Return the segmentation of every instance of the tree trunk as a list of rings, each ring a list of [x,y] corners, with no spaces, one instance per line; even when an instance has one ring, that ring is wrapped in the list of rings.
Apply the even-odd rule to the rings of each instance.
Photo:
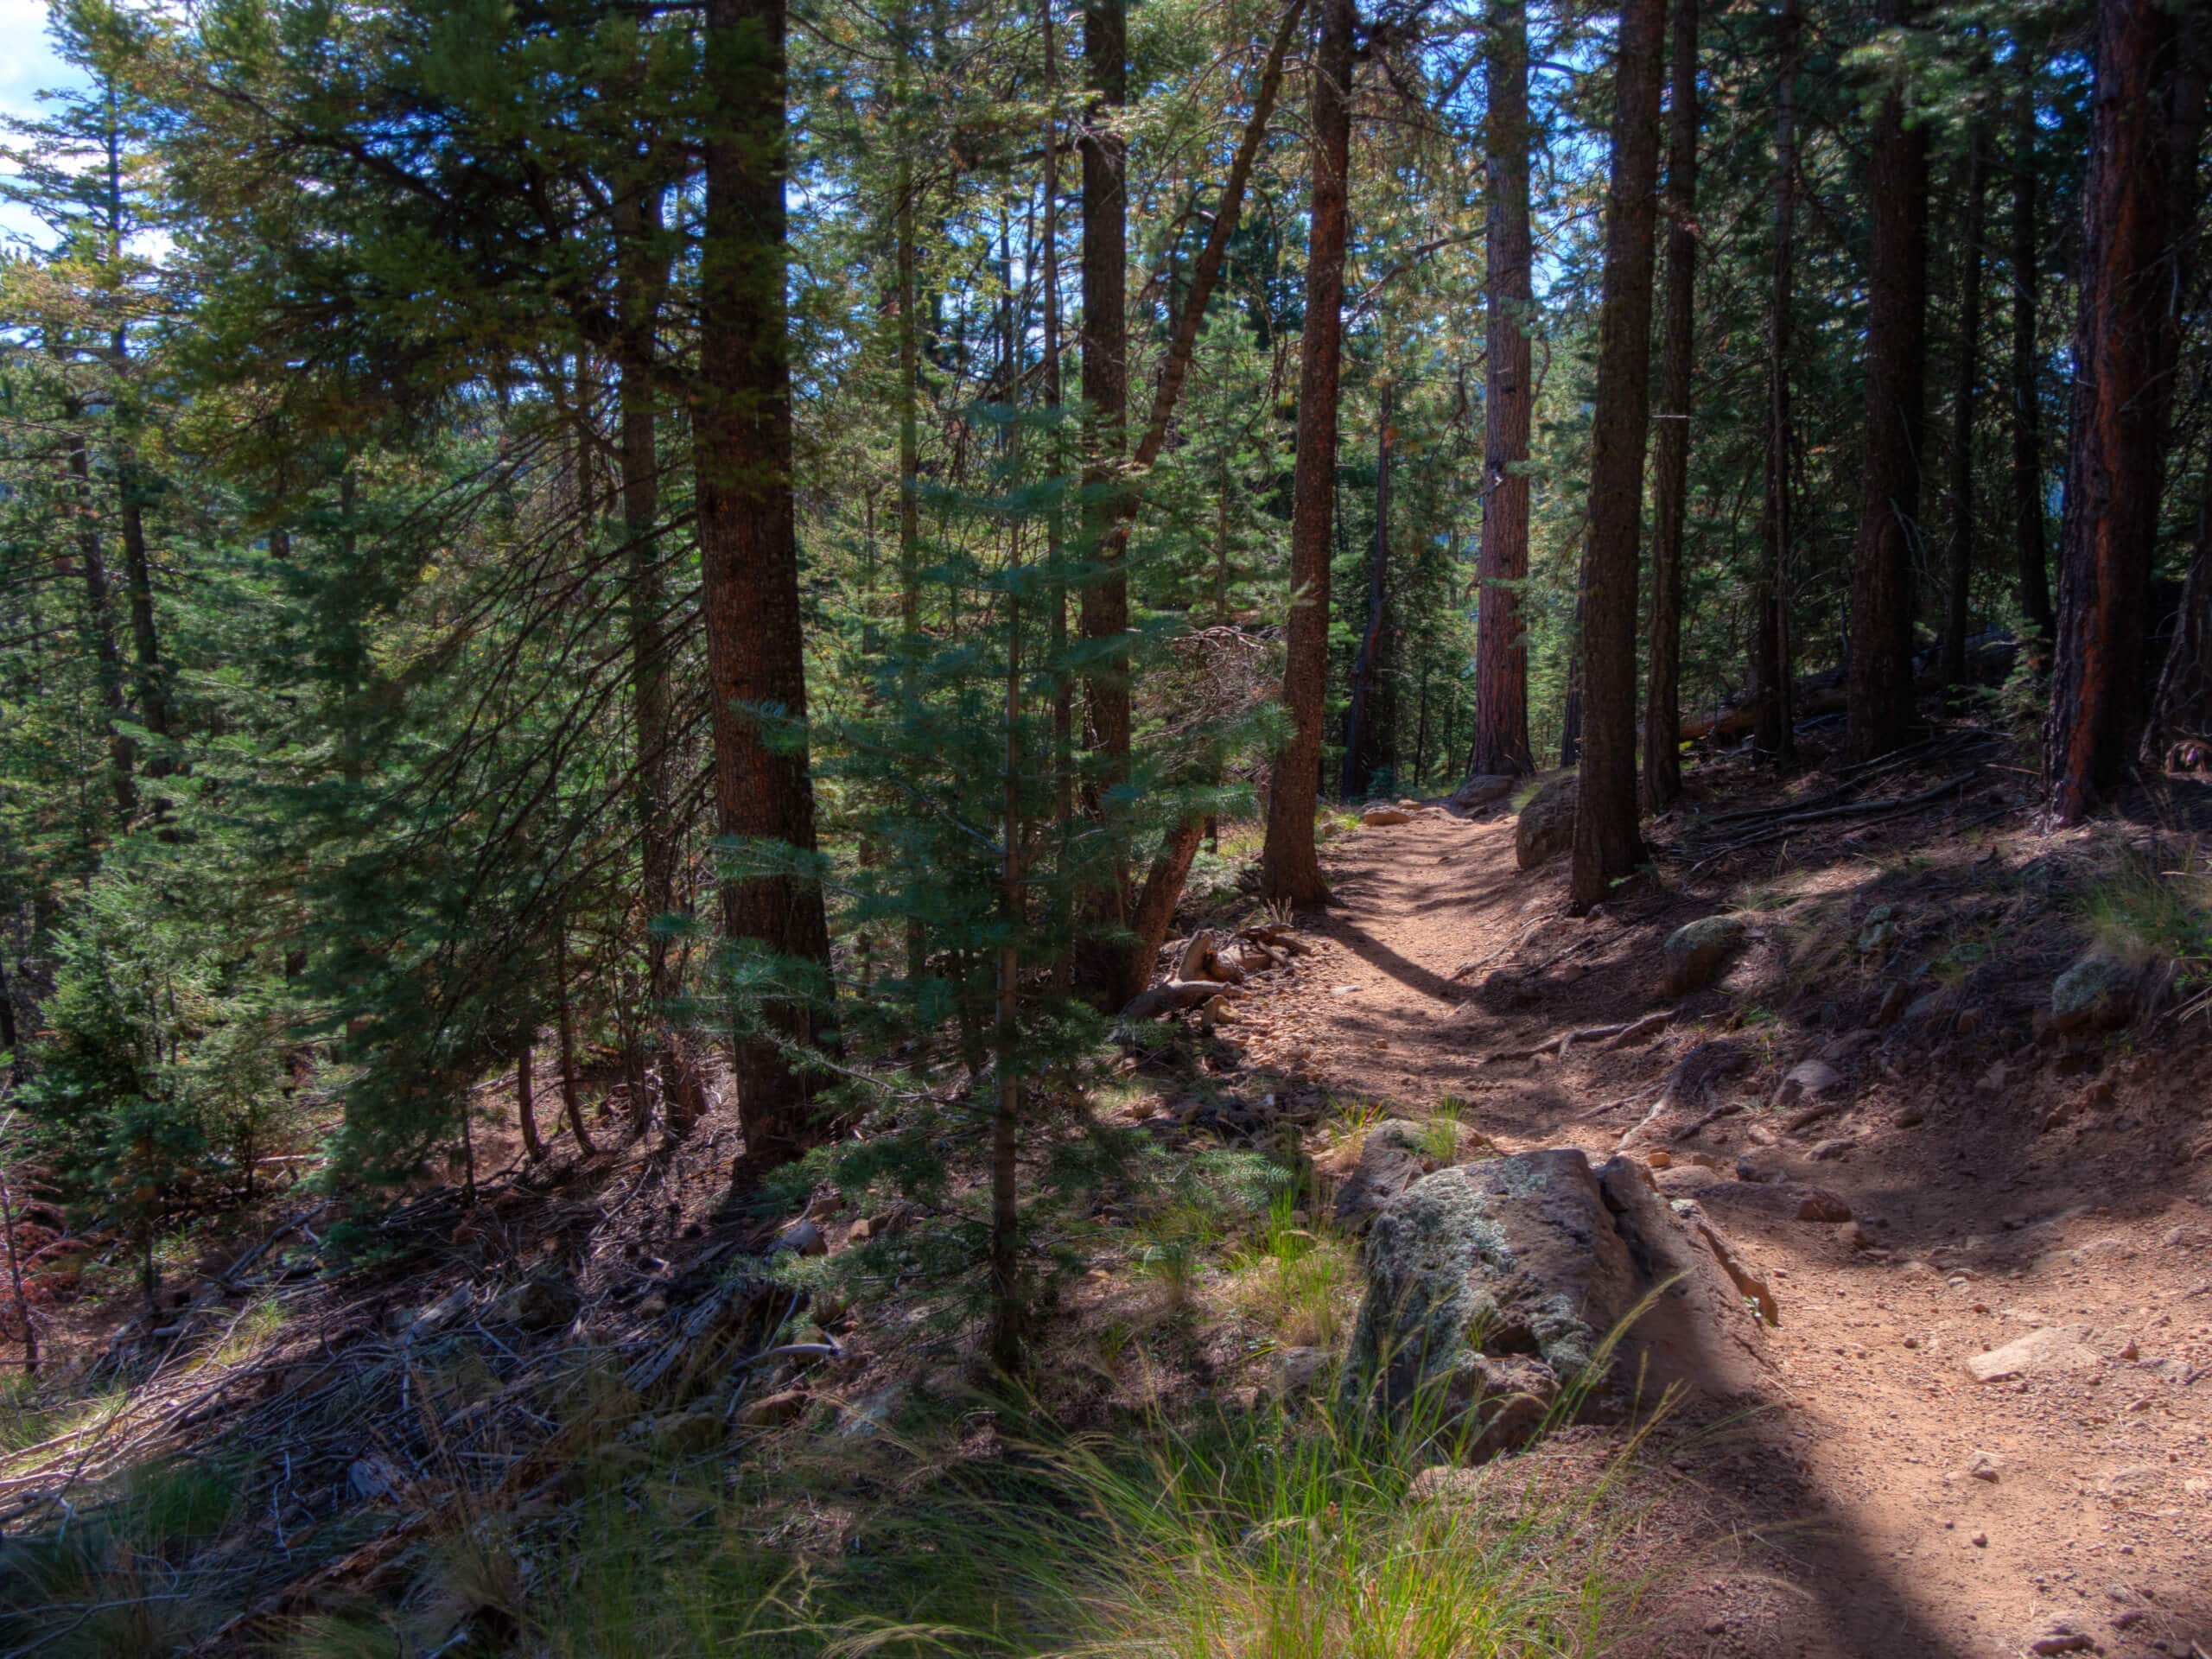
[[[1974,524],[1973,452],[1982,298],[1982,248],[1986,166],[1985,135],[1979,119],[1969,123],[1961,259],[1960,315],[1949,461],[1950,536],[1948,602],[1941,666],[1952,683],[1962,683],[1966,677]]]
[[[1643,859],[1637,798],[1636,623],[1643,474],[1648,432],[1649,347],[1666,0],[1623,0],[1618,48],[1606,238],[1590,467],[1590,523],[1580,582],[1583,727],[1569,898],[1578,913],[1600,902]]]
[[[1147,417],[1128,462],[1127,484],[1103,497],[1112,506],[1112,519],[1097,554],[1122,590],[1116,601],[1127,625],[1126,579],[1122,569],[1141,493],[1141,480],[1158,459],[1165,445],[1211,295],[1217,283],[1241,211],[1242,201],[1278,95],[1285,60],[1296,34],[1305,0],[1288,0],[1262,68],[1250,109],[1205,244],[1181,298]],[[1118,845],[1114,914],[1129,919],[1130,942],[1091,951],[1090,989],[1104,1007],[1116,1007],[1142,988],[1179,898],[1200,825],[1195,823],[1171,825],[1152,861],[1144,884],[1132,893],[1127,874],[1128,847]],[[1129,687],[1124,664],[1119,687],[1122,718],[1129,716]],[[1115,776],[1127,778],[1126,739]],[[1126,397],[1126,369],[1121,392]]]
[[[1263,895],[1297,905],[1324,903],[1327,897],[1315,850],[1314,822],[1327,676],[1331,570],[1345,251],[1354,13],[1351,0],[1321,0],[1309,116],[1312,150],[1310,222],[1297,417],[1290,564],[1291,610],[1288,622],[1283,700],[1291,721],[1291,733],[1274,759],[1261,874]]]
[[[1793,669],[1786,646],[1789,568],[1796,525],[1791,469],[1794,439],[1790,382],[1794,299],[1796,156],[1796,92],[1801,66],[1802,16],[1795,0],[1783,0],[1779,27],[1774,126],[1773,235],[1767,316],[1766,414],[1759,575],[1755,585],[1748,681],[1755,715],[1753,743],[1757,752],[1785,765],[1794,760],[1794,715],[1790,698]]]
[[[1390,427],[1392,414],[1392,386],[1386,378],[1381,388],[1378,423],[1375,531],[1369,559],[1367,620],[1352,669],[1340,791],[1349,799],[1366,798],[1377,770],[1390,765],[1389,717],[1377,686],[1383,672],[1384,639],[1387,628],[1387,568],[1389,549]]]
[[[1852,633],[1847,672],[1849,755],[1854,760],[1872,760],[1902,745],[1916,724],[1912,568],[1919,536],[1920,461],[1923,432],[1928,173],[1926,124],[1907,124],[1904,91],[1893,85],[1884,94],[1872,126],[1868,185],[1872,226],[1868,285],[1866,447],[1852,587]],[[1885,29],[1910,22],[1916,0],[1879,0],[1876,18]]]
[[[1694,336],[1695,212],[1700,119],[1697,73],[1700,0],[1676,0],[1671,26],[1665,296],[1653,468],[1654,519],[1642,787],[1644,804],[1651,811],[1663,810],[1680,795],[1680,652]]]
[[[2037,305],[2037,191],[2036,88],[2032,54],[2022,52],[2022,85],[2015,111],[2014,194],[2012,227],[2012,469],[2015,545],[2020,608],[2039,639],[2047,644],[2052,640],[2054,623],[2046,546],[2046,513],[2042,451]]]
[[[543,1161],[547,1152],[536,1119],[532,1046],[526,1039],[518,1047],[516,1058],[516,1089],[518,1124],[528,1160],[533,1163]]]
[[[119,514],[136,665],[135,677],[142,725],[163,744],[174,735],[166,670],[162,658],[149,550],[145,534],[139,469],[128,457],[118,467]],[[148,756],[144,770],[148,779],[165,778],[175,772],[175,760],[159,746]]]
[[[646,1029],[659,1053],[660,1065],[633,1064],[633,1132],[645,1134],[652,1113],[652,1072],[657,1070],[668,1132],[678,1139],[688,1130],[696,1092],[683,1046],[669,1028],[666,1009],[674,995],[670,937],[656,924],[677,916],[676,878],[680,830],[674,814],[675,739],[671,717],[666,588],[658,545],[658,469],[653,371],[659,313],[670,272],[655,187],[636,180],[615,205],[615,226],[620,243],[620,336],[618,356],[618,464],[620,471],[623,530],[627,552],[627,600],[637,765],[633,807],[639,823],[642,898],[646,915]]]
[[[785,21],[783,0],[707,0],[704,62],[714,114],[704,146],[706,185],[700,274],[700,385],[692,407],[719,830],[726,838],[779,843],[804,854],[816,849],[814,797],[805,747],[772,740],[754,709],[772,704],[794,721],[805,718],[806,690],[791,467],[792,439],[785,302]],[[818,1044],[830,948],[821,888],[799,875],[774,874],[725,880],[721,896],[728,938],[776,959],[783,983],[760,998],[760,1028],[740,1031],[732,1059],[746,1149],[738,1173],[742,1180],[795,1157],[821,1135],[810,1111],[810,1077],[786,1049]]]
[[[1021,703],[1020,615],[1018,591],[1010,581],[1006,597],[1007,665],[1004,689],[1001,836],[1001,938],[996,961],[995,1056],[995,1098],[992,1129],[989,1267],[992,1313],[991,1347],[994,1363],[1001,1374],[1013,1376],[1021,1370],[1025,1305],[1020,1271],[1020,1219],[1018,1180],[1022,1066],[1019,1053],[1020,947],[1026,923],[1021,853],[1025,831],[1021,806],[1024,759],[1020,741]],[[1009,401],[1016,379],[1012,324],[1008,321],[1006,353]],[[1011,544],[1010,569],[1020,568],[1019,528]]]
[[[582,1155],[590,1156],[598,1151],[585,1118],[577,1061],[574,1014],[570,993],[565,913],[556,928],[555,963],[556,994],[556,1023],[563,1108],[570,1130]]]
[[[894,175],[896,258],[898,295],[899,452],[899,490],[898,505],[901,691],[910,706],[918,695],[917,671],[921,647],[918,401],[920,391],[919,318],[918,314],[916,191],[909,149],[912,137],[901,134]],[[925,934],[920,917],[909,917],[905,929],[906,976],[910,986],[918,985],[925,970]],[[903,25],[898,35],[900,60],[893,99],[903,112],[908,98],[903,64],[911,50]]]
[[[1580,760],[1583,711],[1583,602],[1579,591],[1567,645],[1567,660],[1562,703],[1559,765],[1563,768],[1576,766]]]
[[[1128,620],[1127,578],[1116,532],[1120,515],[1128,391],[1126,263],[1127,249],[1126,139],[1116,126],[1127,99],[1126,0],[1086,0],[1084,13],[1084,44],[1091,115],[1083,137],[1081,263],[1084,304],[1080,331],[1081,390],[1085,403],[1084,476],[1088,536],[1103,569],[1080,589],[1079,632],[1086,641],[1127,641]],[[1122,649],[1086,670],[1085,690],[1093,740],[1102,757],[1101,789],[1112,791],[1128,779],[1132,733],[1128,663]],[[1126,871],[1117,877],[1116,912],[1126,907]]]
[[[2157,770],[2165,766],[2169,745],[2177,735],[2212,736],[2212,487],[2209,487],[2199,506],[2194,552],[2184,583],[2173,638],[2165,657],[2140,749],[2140,760],[2145,769]]]
[[[2084,210],[2080,312],[2074,356],[2075,378],[2062,531],[2052,702],[2044,740],[2054,819],[2075,823],[2117,785],[2145,727],[2149,587],[2158,519],[2165,437],[2179,343],[2179,297],[2189,290],[2178,247],[2203,111],[2203,84],[2188,71],[2177,15],[2158,0],[2101,0]]]
[[[1051,3],[1040,11],[1046,112],[1043,134],[1043,209],[1041,224],[1043,396],[1048,416],[1050,471],[1057,484],[1066,480],[1067,461],[1061,414],[1063,397],[1058,236],[1058,164],[1060,137],[1057,111],[1058,52]],[[1073,678],[1068,670],[1068,584],[1065,570],[1064,518],[1060,489],[1049,494],[1046,528],[1047,560],[1052,573],[1049,587],[1049,642],[1053,692],[1052,715],[1053,838],[1063,875],[1072,867],[1075,830]],[[1053,923],[1061,951],[1054,972],[1063,989],[1075,987],[1076,895],[1070,882],[1059,882],[1059,912]]]
[[[1530,226],[1526,0],[1488,0],[1484,22],[1484,72],[1489,103],[1485,123],[1487,305],[1482,525],[1478,554],[1475,713],[1469,775],[1526,774],[1535,770],[1529,737],[1526,631],[1519,589],[1528,573],[1529,486],[1526,474],[1532,407],[1530,330],[1535,321]]]
[[[137,814],[136,744],[118,725],[127,711],[127,696],[114,624],[112,601],[93,502],[87,439],[74,425],[83,411],[73,400],[64,404],[62,417],[67,430],[67,464],[71,479],[72,511],[78,522],[78,556],[86,594],[87,615],[97,657],[104,728],[109,749],[111,785],[123,823],[127,826]]]

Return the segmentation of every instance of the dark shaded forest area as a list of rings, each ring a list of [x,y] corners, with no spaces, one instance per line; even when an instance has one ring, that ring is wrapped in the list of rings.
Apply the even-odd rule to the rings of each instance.
[[[1376,836],[1516,816],[1499,902],[1395,977],[1439,1006],[1567,1029],[1509,1060],[1798,1018],[1835,990],[1792,956],[1786,991],[1689,1015],[1776,887],[1920,821],[1927,847],[2013,832],[2107,861],[2037,893],[2126,937],[2089,1027],[2201,1044],[2212,923],[2196,773],[2212,770],[2212,364],[2203,165],[2212,16],[2159,0],[1266,1],[542,3],[53,0],[48,27],[67,74],[1,145],[0,588],[0,1344],[22,1359],[1,1443],[6,1651],[1598,1653],[1635,1644],[1641,1589],[1611,1576],[1619,1471],[1582,1470],[1516,1527],[1423,1510],[1406,1484],[1426,1462],[1484,1463],[1522,1399],[1549,1428],[1596,1415],[1614,1351],[1475,1360],[1441,1395],[1383,1297],[1414,1294],[1342,1206],[1400,1117],[1432,1181],[1520,1143],[1429,1080],[1344,1082],[1350,1052],[1408,1041],[1300,1003],[1312,1049],[1259,1065],[1279,989],[1491,890],[1488,868],[1378,912]],[[1266,1282],[1260,1355],[1331,1351],[1363,1269],[1369,1305],[1317,1435],[1163,1416],[1094,1445],[1054,1385],[1107,1338],[1092,1303],[1127,1277],[1184,1320],[1171,1372],[1227,1376],[1192,1284]],[[930,1430],[960,1446],[981,1411],[1011,1450],[1005,1503],[821,1470],[722,1440],[798,1421],[859,1325],[905,1325],[972,1391]],[[291,1453],[198,1451],[184,1431],[246,1403],[178,1391],[202,1367],[281,1379],[266,1353],[373,1328],[383,1359],[280,1421],[384,1424],[332,1463],[295,1560]],[[1549,926],[1637,928],[1669,1000],[1586,1009],[1535,957]],[[635,1493],[705,1461],[717,1548],[686,1563],[682,1521]],[[871,1527],[979,1541],[913,1580],[808,1563],[908,1556]],[[442,1624],[376,1575],[443,1538]],[[1978,963],[1950,937],[1874,1029]],[[1229,1088],[1268,1103],[1249,1122],[1214,1116]],[[514,1541],[563,1503],[559,1546]],[[1845,954],[1875,976],[1897,934]]]

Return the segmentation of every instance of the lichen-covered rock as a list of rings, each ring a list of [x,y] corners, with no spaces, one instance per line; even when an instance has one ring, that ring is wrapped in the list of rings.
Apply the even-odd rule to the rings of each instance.
[[[1484,812],[1503,805],[1511,795],[1519,779],[1512,774],[1478,774],[1469,778],[1447,800],[1451,809],[1464,815]]]
[[[1516,866],[1522,870],[1533,869],[1567,849],[1572,845],[1579,780],[1572,775],[1553,780],[1539,788],[1520,810],[1516,830]]]
[[[1566,1148],[1529,1152],[1440,1171],[1418,1181],[1376,1217],[1366,1243],[1367,1287],[1347,1367],[1345,1392],[1356,1401],[1370,1387],[1375,1403],[1399,1410],[1438,1391],[1454,1406],[1471,1405],[1482,1390],[1481,1354],[1535,1354],[1561,1382],[1579,1377],[1599,1361],[1606,1337],[1641,1296],[1637,1274],[1582,1151]]]
[[[1662,945],[1666,995],[1677,996],[1706,988],[1718,979],[1745,944],[1747,928],[1738,917],[1717,914],[1692,922],[1671,932]]]
[[[1872,955],[1885,951],[1897,943],[1902,934],[1893,906],[1884,904],[1874,906],[1866,912],[1856,941],[1859,953]]]
[[[1436,1167],[1436,1160],[1425,1154],[1423,1132],[1420,1125],[1401,1119],[1385,1119],[1367,1129],[1354,1171],[1337,1194],[1333,1215],[1338,1229],[1353,1232],[1363,1230],[1383,1207]]]
[[[2102,950],[2094,950],[2075,961],[2053,984],[2050,1002],[2050,1025],[2062,1033],[2093,1026],[2111,1028],[2125,1024],[2134,1014],[2137,992],[2142,976],[2139,967]]]

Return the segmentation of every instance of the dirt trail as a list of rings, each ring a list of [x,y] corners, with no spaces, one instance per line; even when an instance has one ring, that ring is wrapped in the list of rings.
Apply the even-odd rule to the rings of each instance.
[[[1654,1590],[1657,1655],[1997,1656],[2074,1634],[2115,1655],[2212,1653],[2212,1158],[2190,1157],[2206,1101],[2202,1037],[2188,1052],[2094,1064],[2090,1082],[2018,1052],[2013,1083],[1961,1071],[1957,1057],[1775,1022],[1750,1028],[1762,1063],[1713,1097],[1753,1100],[1787,1067],[1827,1045],[1850,1080],[1848,1108],[1795,1135],[1757,1104],[1676,1145],[1666,1186],[1700,1154],[1746,1203],[1705,1201],[1778,1294],[1772,1410],[1665,1448],[1688,1512],[1733,1518],[1729,1536],[1690,1526]],[[1589,922],[1564,917],[1558,873],[1516,870],[1511,821],[1471,824],[1436,812],[1407,825],[1360,831],[1331,849],[1333,906],[1301,922],[1325,946],[1288,983],[1246,1004],[1242,1030],[1255,1063],[1313,1075],[1332,1091],[1427,1109],[1455,1096],[1469,1125],[1510,1148],[1570,1143],[1609,1156],[1676,1057],[1738,1018],[1749,998],[1739,982],[1685,1001],[1667,1034],[1642,1049],[1522,1061],[1488,1058],[1573,1027],[1627,1020],[1661,1007],[1657,948],[1669,929],[1716,906],[1655,896]],[[1815,1225],[1755,1200],[1773,1189],[1732,1182],[1738,1155],[1847,1198],[1857,1223]],[[2052,1326],[2069,1331],[2059,1363],[2012,1381],[1974,1381],[1967,1357]],[[2038,1135],[2034,1119],[2088,1088],[2100,1103],[2095,1128]]]

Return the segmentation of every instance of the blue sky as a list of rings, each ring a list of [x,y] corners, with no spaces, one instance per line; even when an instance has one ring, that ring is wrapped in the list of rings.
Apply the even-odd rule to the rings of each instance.
[[[48,42],[46,0],[0,0],[0,112],[16,117],[36,112],[36,93],[41,88],[60,84],[71,73],[54,57]],[[0,235],[10,236],[32,230],[34,223],[20,211],[0,204]]]

